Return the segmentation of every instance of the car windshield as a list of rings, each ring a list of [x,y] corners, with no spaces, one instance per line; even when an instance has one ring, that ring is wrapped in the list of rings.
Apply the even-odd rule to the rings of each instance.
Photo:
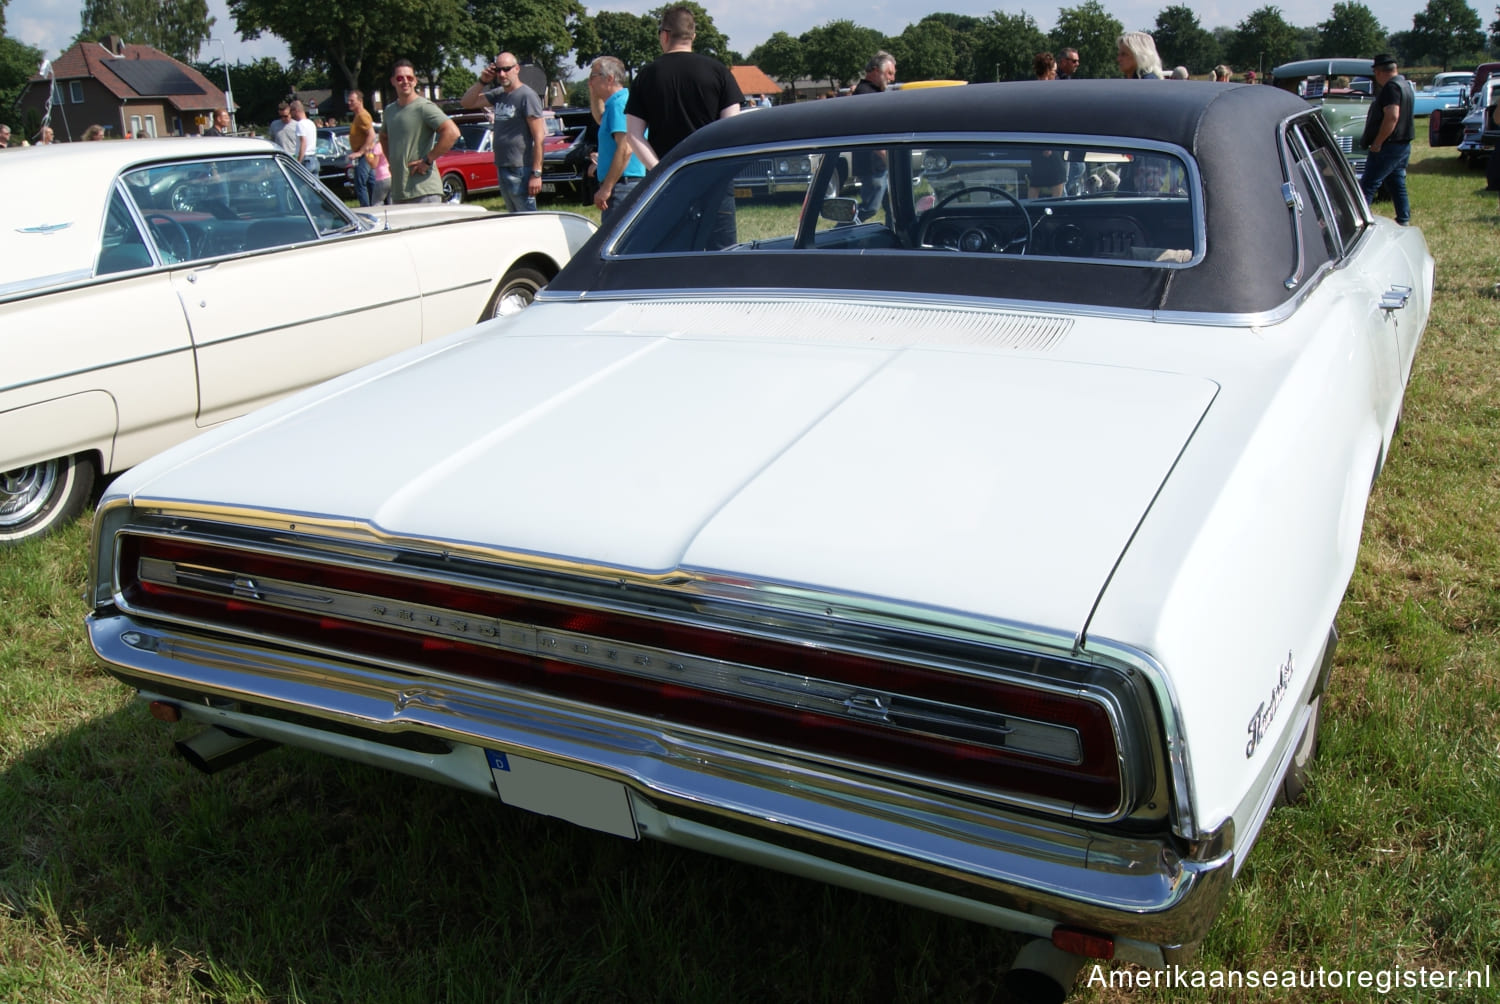
[[[1023,255],[1169,267],[1191,263],[1203,248],[1199,189],[1194,166],[1178,151],[1058,140],[1018,142],[912,142],[893,145],[840,145],[752,152],[704,158],[679,166],[641,207],[611,250],[617,256],[723,251],[784,253],[802,251],[910,254]]]
[[[453,151],[479,151],[490,128],[487,123],[459,123],[460,138],[453,147]]]

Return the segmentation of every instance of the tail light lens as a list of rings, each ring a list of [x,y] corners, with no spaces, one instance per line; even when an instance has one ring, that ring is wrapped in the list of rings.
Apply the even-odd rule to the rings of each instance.
[[[626,611],[604,610],[469,585],[408,576],[385,569],[338,565],[192,541],[125,533],[118,538],[120,587],[128,609],[395,665],[516,687],[846,762],[1064,805],[1087,814],[1112,815],[1123,808],[1119,742],[1107,703],[1082,691],[1026,685],[874,655]]]

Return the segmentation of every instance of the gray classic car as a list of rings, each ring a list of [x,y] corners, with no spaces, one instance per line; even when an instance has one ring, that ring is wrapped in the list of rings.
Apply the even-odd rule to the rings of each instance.
[[[527,309],[349,374],[170,451],[116,481],[97,512],[87,631],[98,655],[161,719],[201,725],[182,750],[210,770],[280,742],[465,789],[488,811],[499,802],[633,840],[657,840],[823,880],[1031,935],[1008,978],[1023,1000],[1059,1000],[1089,958],[1164,968],[1193,956],[1274,807],[1308,786],[1344,592],[1354,569],[1368,495],[1389,451],[1432,294],[1433,262],[1420,231],[1371,214],[1322,115],[1274,87],[1075,81],[995,84],[790,107],[716,122],[681,143]],[[748,206],[731,197],[748,164],[796,156],[811,172],[799,199]],[[889,170],[888,205],[871,221],[831,184],[845,157],[880,152]],[[1078,193],[1036,197],[996,172],[1053,157],[1082,168]]]

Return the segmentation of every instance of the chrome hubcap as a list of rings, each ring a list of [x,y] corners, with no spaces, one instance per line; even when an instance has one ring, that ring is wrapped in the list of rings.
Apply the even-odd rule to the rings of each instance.
[[[14,526],[22,524],[33,518],[41,510],[52,493],[59,476],[59,462],[55,459],[0,473],[0,526]]]

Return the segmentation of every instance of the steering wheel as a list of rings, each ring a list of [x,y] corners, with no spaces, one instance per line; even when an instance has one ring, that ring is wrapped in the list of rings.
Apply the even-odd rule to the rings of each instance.
[[[177,220],[163,213],[155,212],[145,214],[145,219],[153,234],[160,249],[171,257],[171,262],[185,262],[192,257],[191,241],[187,232]]]
[[[960,235],[957,250],[972,252],[995,250],[1006,252],[1019,245],[1018,254],[1026,253],[1032,231],[1032,223],[1026,209],[1015,196],[1001,188],[990,186],[975,186],[961,188],[940,200],[923,215],[917,242],[920,246],[930,246],[927,237],[934,226],[942,220],[966,216],[977,217],[996,215],[1001,211],[1007,212],[1012,208],[1021,215],[1025,228],[1022,235],[1007,242],[997,249],[990,246],[990,234],[978,227],[970,228]],[[976,192],[985,192],[1001,196],[1009,204],[1001,206],[965,206],[962,213],[943,214],[943,209],[960,196]]]

